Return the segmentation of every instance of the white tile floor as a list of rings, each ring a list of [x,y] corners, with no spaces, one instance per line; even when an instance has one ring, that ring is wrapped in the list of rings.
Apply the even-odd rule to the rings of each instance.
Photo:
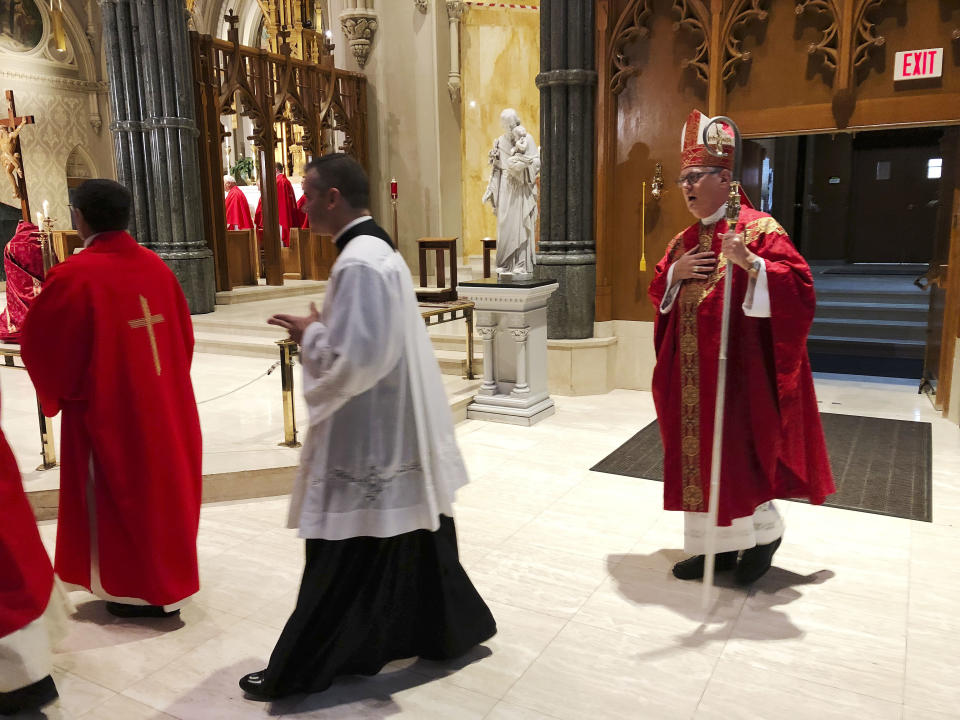
[[[682,517],[661,511],[661,484],[588,471],[590,467],[655,417],[650,394],[626,391],[582,398],[556,398],[557,414],[532,428],[465,422],[457,429],[473,482],[458,495],[457,522],[464,564],[498,620],[499,634],[459,664],[398,661],[374,679],[347,678],[323,693],[268,705],[244,699],[236,680],[263,665],[293,604],[302,563],[302,543],[281,527],[286,505],[284,497],[204,507],[199,542],[203,590],[178,620],[123,622],[107,617],[101,603],[82,593],[70,636],[57,648],[55,676],[63,698],[46,712],[48,718],[226,720],[274,716],[306,718],[435,718],[439,720],[583,720],[597,718],[768,718],[940,720],[960,716],[960,602],[960,571],[956,561],[960,530],[960,430],[937,416],[912,385],[824,376],[816,379],[823,410],[932,422],[934,462],[934,522],[929,524],[797,503],[782,503],[788,529],[772,570],[749,591],[724,587],[710,616],[699,613],[699,584],[674,581],[668,569],[680,556]],[[41,532],[51,547],[56,526],[45,523]]]

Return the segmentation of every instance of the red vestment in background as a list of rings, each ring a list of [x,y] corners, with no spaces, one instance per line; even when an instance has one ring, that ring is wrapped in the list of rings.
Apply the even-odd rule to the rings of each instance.
[[[14,456],[1,430],[0,433],[0,639],[21,629],[41,616],[49,603],[53,586],[53,569],[40,537],[32,510],[23,489],[21,478]]]
[[[233,186],[227,193],[225,199],[225,207],[227,228],[233,230],[238,229],[240,230],[253,228],[254,226],[249,207],[245,196],[238,186]]]
[[[301,195],[300,199],[297,202],[297,209],[300,215],[300,223],[299,227],[303,229],[309,229],[310,225],[309,222],[309,218],[307,214],[303,209],[306,201],[305,195]]]
[[[6,276],[6,307],[0,315],[0,341],[9,342],[18,340],[29,307],[40,292],[43,281],[43,259],[37,225],[22,221],[18,224],[15,234],[4,249],[4,269]]]
[[[281,233],[281,240],[284,247],[289,247],[290,241],[290,229],[300,227],[299,213],[294,190],[288,178],[283,173],[276,173],[276,180],[279,225]],[[262,229],[263,225],[262,200],[262,195],[255,212],[255,224],[258,229]],[[258,232],[258,237],[262,239],[262,235]]]
[[[751,516],[759,505],[774,498],[805,498],[818,505],[834,490],[805,343],[814,314],[815,298],[811,271],[779,224],[771,216],[744,206],[737,225],[751,251],[764,259],[772,313],[769,318],[747,317],[741,309],[749,280],[745,271],[727,262],[719,251],[728,225],[723,218],[707,231],[697,222],[671,241],[648,291],[657,311],[654,340],[657,357],[652,389],[664,446],[664,509],[707,512],[723,295],[733,273],[718,525],[729,526],[734,518]],[[700,251],[712,250],[720,261],[708,280],[685,280],[670,312],[659,313],[670,265],[682,254],[697,245]]]
[[[21,336],[22,354],[45,414],[52,417],[62,410],[60,497],[55,569],[63,581],[91,589],[94,564],[104,593],[119,598],[134,598],[153,605],[173,605],[199,589],[196,545],[201,493],[201,439],[198,415],[190,375],[194,336],[187,304],[176,277],[156,254],[142,247],[125,231],[101,233],[85,250],[54,267],[29,314]]]

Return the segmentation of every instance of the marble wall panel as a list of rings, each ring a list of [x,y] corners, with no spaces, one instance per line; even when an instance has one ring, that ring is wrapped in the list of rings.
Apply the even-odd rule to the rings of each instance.
[[[464,16],[461,34],[463,131],[462,136],[462,195],[463,257],[482,254],[482,237],[496,237],[496,219],[489,205],[482,205],[481,200],[489,178],[488,154],[496,137],[503,133],[499,121],[500,112],[508,106],[516,109],[524,126],[535,142],[540,143],[540,96],[535,80],[539,70],[539,11],[523,9],[493,8],[472,6]]]

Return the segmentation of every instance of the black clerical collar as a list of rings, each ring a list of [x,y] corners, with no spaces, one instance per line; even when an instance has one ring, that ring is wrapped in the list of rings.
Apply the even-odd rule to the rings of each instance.
[[[392,249],[394,246],[393,241],[388,233],[375,222],[370,216],[363,218],[359,218],[360,222],[356,222],[347,225],[345,229],[340,232],[335,239],[335,244],[341,253],[349,241],[358,236],[365,235],[369,235],[383,239]]]

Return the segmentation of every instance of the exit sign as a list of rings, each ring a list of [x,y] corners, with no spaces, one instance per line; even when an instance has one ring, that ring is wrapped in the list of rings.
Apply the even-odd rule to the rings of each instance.
[[[943,55],[943,48],[896,52],[894,77],[894,81],[934,78],[942,77]]]

